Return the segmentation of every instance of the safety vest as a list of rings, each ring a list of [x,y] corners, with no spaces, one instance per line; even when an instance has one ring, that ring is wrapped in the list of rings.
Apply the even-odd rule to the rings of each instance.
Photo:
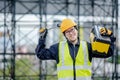
[[[75,59],[75,63],[73,60],[70,54],[68,44],[65,40],[65,42],[60,42],[59,47],[59,63],[57,64],[58,80],[91,80],[91,62],[89,60],[88,54],[88,50],[87,43],[85,41],[81,41],[80,44],[80,48],[79,46],[78,52]]]

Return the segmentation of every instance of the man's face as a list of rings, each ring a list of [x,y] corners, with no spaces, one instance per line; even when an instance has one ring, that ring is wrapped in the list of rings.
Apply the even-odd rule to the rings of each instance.
[[[64,32],[67,39],[71,42],[75,42],[76,41],[78,36],[78,32],[75,27],[72,27],[70,28]]]

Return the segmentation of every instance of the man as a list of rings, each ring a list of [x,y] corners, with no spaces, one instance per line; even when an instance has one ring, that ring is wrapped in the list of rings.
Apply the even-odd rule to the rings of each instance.
[[[107,54],[94,54],[92,51],[91,44],[87,42],[83,41],[80,41],[78,36],[77,25],[75,22],[70,19],[64,19],[61,23],[60,28],[65,37],[66,37],[67,41],[62,41],[58,43],[53,45],[48,49],[45,48],[45,39],[47,32],[45,29],[42,33],[41,31],[41,37],[35,51],[38,58],[42,60],[50,60],[48,59],[56,60],[57,64],[58,80],[91,80],[91,74],[92,76],[91,69],[91,62],[93,57],[104,58],[105,58],[109,57],[113,55],[113,45],[111,45]]]

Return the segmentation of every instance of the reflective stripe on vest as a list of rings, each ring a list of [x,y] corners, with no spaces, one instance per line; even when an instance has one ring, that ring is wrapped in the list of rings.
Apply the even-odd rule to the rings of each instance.
[[[77,77],[76,80],[91,80],[91,77]],[[73,80],[73,77],[69,78],[59,78],[59,80]]]
[[[60,42],[59,47],[59,63],[57,64],[58,78],[60,80],[73,80],[74,75],[73,72],[74,72],[73,69],[73,60],[70,54],[68,44],[67,42]],[[80,48],[79,46],[78,52],[76,58],[75,66],[76,72],[76,80],[91,80],[91,63],[88,58],[88,49],[87,45],[85,41],[81,41],[80,44]]]

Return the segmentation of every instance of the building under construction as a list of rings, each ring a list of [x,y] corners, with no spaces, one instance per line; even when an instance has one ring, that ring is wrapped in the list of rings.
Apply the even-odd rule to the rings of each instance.
[[[118,0],[0,0],[0,80],[57,80],[57,72],[56,67],[57,69],[56,62],[53,60],[40,60],[36,57],[35,52],[36,45],[38,44],[39,34],[39,29],[43,27],[47,28],[48,30],[48,34],[46,40],[46,46],[48,49],[51,45],[56,43],[60,41],[60,40],[64,40],[64,38],[61,33],[58,26],[63,19],[66,18],[71,18],[77,22],[79,29],[80,39],[83,40],[90,42],[89,37],[90,31],[92,27],[96,25],[100,26],[104,26],[113,30],[113,34],[116,38],[116,40],[114,50],[114,54],[112,57],[103,59],[99,58],[94,58],[92,61],[92,80],[120,80],[120,64],[119,66],[120,60],[119,61],[120,51],[120,41],[119,43],[120,38],[119,33],[120,35],[120,1]]]

